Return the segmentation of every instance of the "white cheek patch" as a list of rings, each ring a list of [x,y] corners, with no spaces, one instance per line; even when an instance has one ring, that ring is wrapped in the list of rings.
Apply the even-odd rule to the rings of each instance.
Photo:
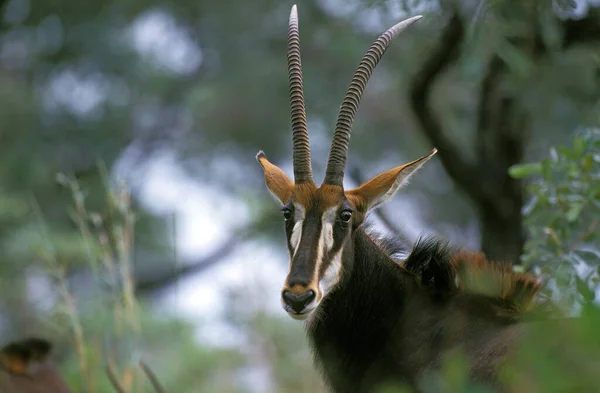
[[[340,249],[333,257],[329,265],[325,271],[323,276],[319,282],[319,288],[322,296],[324,297],[339,280],[339,276],[341,271],[342,265],[342,249]]]
[[[322,229],[318,246],[319,246],[318,259],[316,272],[320,271],[322,264],[329,262],[324,260],[326,255],[332,250],[334,245],[333,226],[335,222],[338,206],[327,209],[322,216]],[[340,249],[333,257],[319,282],[319,286],[321,297],[324,297],[334,285],[338,282],[342,264],[341,257],[342,250]]]

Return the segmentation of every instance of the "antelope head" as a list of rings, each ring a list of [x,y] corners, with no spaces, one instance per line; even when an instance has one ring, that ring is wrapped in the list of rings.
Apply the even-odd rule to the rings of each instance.
[[[375,208],[390,199],[415,171],[436,153],[436,149],[426,156],[379,174],[356,189],[345,191],[343,187],[344,172],[352,125],[360,99],[370,76],[393,38],[421,17],[415,16],[397,24],[385,32],[372,44],[360,63],[341,106],[331,146],[324,181],[318,188],[313,180],[303,90],[297,9],[294,4],[289,18],[288,41],[288,63],[292,128],[294,182],[278,167],[268,161],[262,150],[255,156],[263,169],[267,188],[274,197],[281,203],[290,258],[289,271],[281,293],[282,307],[293,319],[305,320],[351,268],[353,257],[352,234],[363,221],[368,211]]]

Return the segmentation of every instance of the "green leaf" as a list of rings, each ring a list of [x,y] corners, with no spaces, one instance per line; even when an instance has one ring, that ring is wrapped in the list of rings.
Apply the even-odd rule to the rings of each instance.
[[[587,302],[591,302],[595,300],[595,295],[594,291],[590,289],[588,284],[584,281],[578,277],[576,275],[575,279],[576,285],[578,291],[583,297]]]
[[[585,151],[586,146],[586,142],[583,136],[575,136],[573,144],[574,148],[573,150],[576,157],[578,159],[582,157]]]
[[[557,152],[562,156],[569,159],[575,159],[576,157],[576,153],[572,150],[569,148],[565,146],[559,146],[557,147],[556,148]]]
[[[585,157],[583,161],[583,169],[586,171],[590,171],[588,170],[592,169],[593,161],[593,157],[590,155],[589,155]]]
[[[542,38],[546,47],[552,50],[559,50],[561,46],[562,42],[562,37],[560,25],[559,20],[555,16],[553,10],[549,7],[543,7],[544,9],[539,12],[539,25]]]
[[[573,203],[569,208],[566,214],[567,221],[571,223],[577,220],[579,217],[584,207],[584,203]]]
[[[531,163],[529,164],[520,164],[514,165],[509,168],[509,175],[514,178],[522,178],[527,177],[533,175],[541,175],[542,171],[542,165],[538,163]]]

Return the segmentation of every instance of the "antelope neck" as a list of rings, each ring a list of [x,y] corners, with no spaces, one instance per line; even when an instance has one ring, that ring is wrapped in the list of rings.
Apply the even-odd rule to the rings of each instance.
[[[394,332],[404,314],[406,295],[412,285],[408,274],[401,269],[373,241],[362,229],[358,228],[353,234],[352,243],[345,246],[353,248],[353,261],[347,261],[349,250],[344,249],[344,273],[339,283],[322,301],[314,316],[307,324],[307,332],[314,351],[315,359],[321,366],[323,373],[335,392],[346,391],[362,392],[362,387],[352,386],[341,376],[354,375],[363,375],[368,372],[370,381],[388,377],[390,372],[389,367],[396,362],[395,356],[388,346]]]

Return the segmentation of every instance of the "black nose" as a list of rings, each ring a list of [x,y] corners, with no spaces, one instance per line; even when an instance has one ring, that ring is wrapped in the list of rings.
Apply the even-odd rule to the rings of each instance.
[[[298,313],[305,309],[308,304],[314,300],[315,294],[313,290],[309,290],[302,294],[298,295],[286,290],[283,293],[283,299],[286,304],[294,311]]]

